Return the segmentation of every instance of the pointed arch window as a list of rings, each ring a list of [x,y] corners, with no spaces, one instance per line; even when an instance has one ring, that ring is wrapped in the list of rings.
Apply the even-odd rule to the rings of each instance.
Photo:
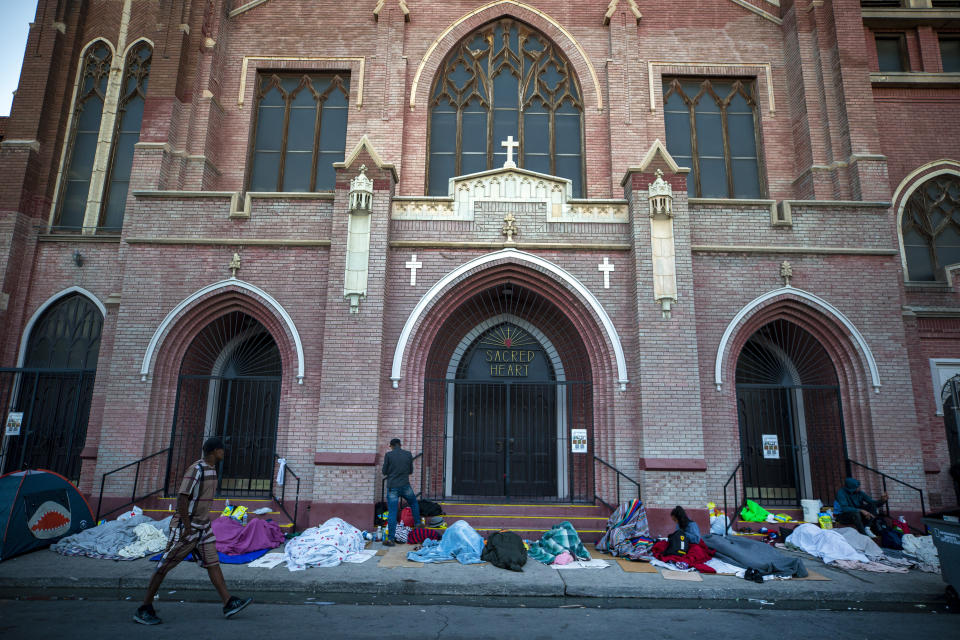
[[[321,74],[261,74],[257,79],[257,109],[251,148],[249,190],[272,192],[305,192],[334,190],[335,178],[333,163],[344,160],[349,97],[349,77],[344,75]]]
[[[148,43],[142,42],[129,51],[126,61],[114,135],[106,197],[98,226],[106,230],[119,232],[122,226],[128,191],[135,145],[139,140],[152,56],[152,49]]]
[[[459,42],[443,62],[431,92],[427,191],[432,196],[447,196],[449,178],[502,166],[507,156],[501,142],[512,136],[520,142],[517,164],[525,169],[571,179],[574,197],[584,196],[584,138],[582,93],[571,65],[556,45],[523,23],[510,19],[503,19],[483,26]]]
[[[97,41],[90,45],[83,56],[82,73],[77,91],[70,134],[64,164],[64,174],[55,225],[67,229],[80,229],[83,225],[93,167],[98,143],[100,127],[112,59],[112,51],[104,41]]]
[[[925,181],[910,196],[904,208],[901,225],[907,269],[907,278],[912,281],[926,281],[945,280],[944,266],[960,263],[960,176],[953,174],[942,174]]]

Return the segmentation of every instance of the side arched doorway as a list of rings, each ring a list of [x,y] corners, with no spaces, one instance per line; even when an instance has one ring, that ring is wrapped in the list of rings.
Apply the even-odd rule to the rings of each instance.
[[[510,282],[485,289],[468,300],[448,319],[431,349],[424,387],[423,451],[426,469],[434,470],[434,476],[423,480],[424,491],[433,498],[503,501],[592,501],[593,492],[593,392],[589,363],[582,340],[561,310],[538,293]]]
[[[21,368],[0,370],[0,402],[5,410],[4,422],[11,413],[21,416],[20,434],[4,437],[3,463],[0,469],[3,473],[24,468],[42,468],[52,470],[77,483],[80,477],[81,465],[80,453],[85,443],[97,366],[103,321],[101,310],[85,295],[71,293],[53,302],[39,317],[30,330]]]
[[[837,489],[843,482],[846,451],[839,385],[836,370],[826,350],[814,336],[794,323],[781,319],[765,324],[748,339],[738,358],[736,372],[736,388],[745,496],[769,506],[795,506],[802,499],[819,499],[830,505]]]
[[[282,376],[281,356],[277,344],[267,328],[253,317],[238,310],[211,321],[191,342],[181,363],[171,437],[167,491],[174,490],[179,482],[179,474],[199,456],[205,438],[215,436],[223,438],[227,454],[218,473],[218,494],[232,496],[267,496],[272,487]]]

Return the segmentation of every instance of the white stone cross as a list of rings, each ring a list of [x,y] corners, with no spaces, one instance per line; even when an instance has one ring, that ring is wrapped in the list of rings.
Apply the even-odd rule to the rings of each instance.
[[[410,269],[410,286],[416,286],[416,274],[417,270],[423,266],[422,262],[417,261],[417,255],[413,254],[410,261],[406,262],[404,266]]]
[[[607,289],[610,287],[610,272],[615,271],[615,265],[609,262],[608,258],[604,256],[604,262],[598,265],[598,270],[603,272],[604,282],[604,288]]]
[[[520,144],[519,141],[515,141],[511,134],[506,140],[500,144],[507,149],[507,158],[503,166],[505,168],[516,168],[516,165],[513,159],[513,152],[514,148],[518,148]]]

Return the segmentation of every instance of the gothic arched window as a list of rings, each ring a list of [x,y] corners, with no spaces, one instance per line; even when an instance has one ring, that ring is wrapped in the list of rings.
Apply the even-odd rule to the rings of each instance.
[[[64,173],[59,202],[59,210],[56,217],[56,226],[65,228],[78,229],[83,226],[92,171],[98,143],[100,126],[109,78],[112,56],[111,48],[102,41],[97,41],[88,47],[82,58],[82,73],[77,90],[73,116],[73,123],[64,162]]]
[[[907,269],[907,279],[914,281],[945,280],[944,266],[960,263],[960,176],[953,174],[943,174],[932,178],[920,185],[910,196],[904,208],[901,225]]]
[[[152,49],[148,43],[142,42],[128,52],[119,104],[119,109],[113,143],[109,178],[105,202],[100,220],[100,227],[113,231],[121,230],[127,197],[135,145],[139,140],[152,56]]]
[[[500,144],[511,135],[520,142],[517,165],[529,170],[571,179],[574,197],[582,197],[584,189],[583,135],[583,108],[582,95],[571,65],[558,48],[543,35],[512,19],[503,19],[483,26],[459,42],[443,62],[431,92],[428,171],[428,193],[435,196],[447,195],[449,178],[503,166],[507,151]]]

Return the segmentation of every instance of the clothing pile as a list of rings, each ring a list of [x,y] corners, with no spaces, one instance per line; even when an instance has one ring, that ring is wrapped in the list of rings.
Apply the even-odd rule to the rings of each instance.
[[[211,526],[216,539],[216,547],[219,552],[231,555],[239,555],[264,549],[270,549],[283,545],[285,538],[280,528],[275,522],[254,518],[249,520],[246,525],[231,517],[220,517],[212,521]]]
[[[660,562],[656,565],[672,570],[687,571],[692,568],[701,573],[716,573],[716,570],[707,564],[713,557],[715,552],[700,541],[694,544],[689,545],[684,555],[669,555],[669,540],[662,540],[655,543],[651,550],[652,556]]]
[[[62,539],[49,548],[57,553],[66,556],[82,556],[100,559],[125,560],[133,560],[164,550],[166,543],[166,536],[170,521],[169,517],[161,521],[156,521],[145,515],[135,515],[124,519],[107,522]]]
[[[564,521],[544,533],[539,541],[529,543],[528,555],[543,564],[552,564],[557,556],[566,551],[577,560],[591,560],[591,556],[581,541],[577,532],[571,523]]]
[[[940,562],[937,550],[934,544],[932,536],[918,536],[911,534],[905,534],[902,539],[903,551],[906,556],[916,560],[918,568],[925,572],[936,573],[940,573]]]
[[[520,573],[527,560],[527,551],[523,541],[517,534],[511,531],[499,531],[490,535],[486,541],[481,557],[483,561],[489,562],[495,566]]]
[[[430,539],[424,541],[420,549],[408,552],[407,559],[411,561],[427,563],[435,563],[456,560],[463,564],[476,564],[482,562],[481,556],[484,546],[483,538],[466,521],[458,520],[443,533],[442,539],[438,541]]]
[[[788,556],[763,542],[738,536],[723,536],[711,534],[704,537],[703,541],[709,548],[714,550],[714,558],[731,565],[749,570],[752,575],[761,577],[772,576],[807,577],[808,573],[801,559]]]
[[[597,551],[609,553],[614,556],[627,558],[635,560],[649,557],[651,549],[656,541],[650,534],[645,508],[640,499],[635,499],[628,502],[621,504],[608,520],[605,533],[596,544]]]
[[[812,524],[801,524],[785,540],[786,546],[797,548],[820,559],[826,564],[831,564],[846,569],[853,569],[880,572],[906,573],[912,563],[888,555],[868,537],[851,528],[842,528],[826,530]]]
[[[286,543],[284,554],[290,572],[303,570],[308,567],[329,567],[336,566],[345,561],[352,561],[352,556],[360,555],[364,548],[364,542],[361,531],[339,518],[331,518],[318,527],[307,529],[299,536]]]

